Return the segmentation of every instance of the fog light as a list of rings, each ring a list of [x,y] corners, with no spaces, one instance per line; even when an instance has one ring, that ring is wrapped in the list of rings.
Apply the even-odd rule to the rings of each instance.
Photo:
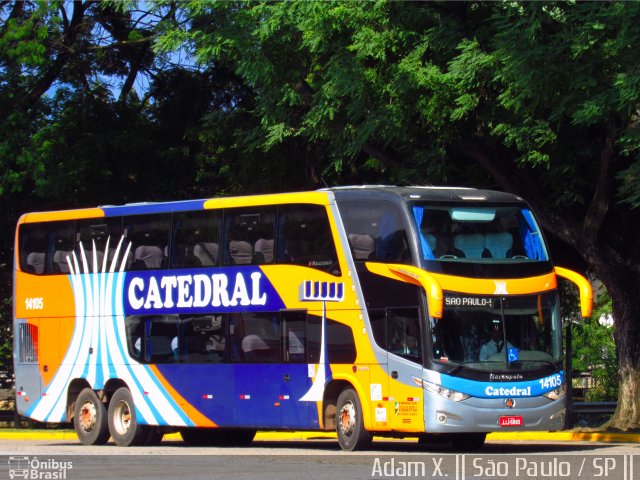
[[[441,424],[446,424],[447,420],[447,416],[446,415],[442,413],[438,413],[436,416],[436,421]]]

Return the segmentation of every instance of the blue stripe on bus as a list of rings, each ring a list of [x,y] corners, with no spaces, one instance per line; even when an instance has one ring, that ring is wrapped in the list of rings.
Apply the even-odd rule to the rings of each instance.
[[[156,366],[165,378],[187,402],[218,426],[290,428],[315,429],[319,427],[318,409],[316,402],[300,402],[299,400],[311,387],[312,382],[308,375],[308,364],[227,364],[213,363],[211,364],[164,364]]]
[[[161,213],[176,212],[185,211],[204,210],[204,199],[199,200],[190,200],[173,202],[147,203],[133,204],[118,206],[104,206],[100,207],[104,212],[106,217],[116,216]]]
[[[564,382],[564,371],[559,372],[549,376],[532,380],[520,381],[493,382],[481,381],[477,381],[441,374],[441,385],[446,388],[470,395],[474,397],[485,398],[530,397],[540,396],[561,386]]]

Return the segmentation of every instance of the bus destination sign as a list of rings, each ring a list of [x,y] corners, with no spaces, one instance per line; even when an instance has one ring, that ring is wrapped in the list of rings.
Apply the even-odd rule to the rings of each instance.
[[[489,309],[493,308],[494,304],[493,305],[494,299],[491,297],[467,296],[445,296],[445,306],[448,307],[476,308],[485,309]]]

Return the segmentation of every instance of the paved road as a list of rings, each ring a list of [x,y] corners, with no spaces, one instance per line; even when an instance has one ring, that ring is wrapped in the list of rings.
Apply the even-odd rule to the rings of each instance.
[[[423,447],[414,440],[400,441],[376,441],[370,451],[359,454],[340,452],[335,439],[276,440],[258,439],[249,448],[189,447],[172,437],[156,447],[141,447],[121,448],[111,444],[99,447],[83,447],[74,438],[0,439],[0,479],[9,478],[10,469],[20,474],[28,468],[28,478],[90,479],[155,479],[174,478],[184,480],[207,478],[218,479],[302,480],[396,478],[488,479],[501,478],[602,478],[616,480],[640,479],[640,443],[623,443],[490,440],[478,455],[455,455],[446,445]]]

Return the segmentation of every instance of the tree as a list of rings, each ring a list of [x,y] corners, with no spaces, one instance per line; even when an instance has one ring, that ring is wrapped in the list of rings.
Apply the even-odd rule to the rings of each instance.
[[[328,152],[323,172],[336,182],[375,179],[401,183],[472,183],[494,187],[524,196],[536,210],[546,232],[577,251],[591,271],[605,284],[613,300],[620,378],[618,408],[610,426],[622,429],[640,428],[640,299],[635,293],[640,287],[638,232],[628,226],[639,224],[640,182],[638,111],[640,83],[638,56],[640,5],[623,3],[407,3],[381,2],[305,2],[269,3],[191,2],[178,5],[185,21],[157,41],[156,48],[164,52],[185,44],[202,64],[221,63],[234,71],[255,93],[256,127],[243,133],[246,148],[269,150],[302,138]]]
[[[602,319],[607,319],[611,317],[612,306],[610,297],[606,291],[600,291],[598,295],[592,318],[571,324],[574,349],[572,361],[573,371],[588,373],[594,384],[585,392],[585,401],[615,401],[618,397],[618,373],[617,358],[612,326]]]
[[[214,179],[208,174],[209,162],[204,162],[201,129],[204,117],[248,102],[243,95],[252,96],[236,77],[214,67],[201,69],[175,65],[174,58],[153,52],[151,39],[163,28],[163,22],[173,20],[175,6],[145,2],[70,1],[40,2],[0,2],[0,196],[0,267],[0,341],[0,385],[12,375],[5,370],[11,367],[10,343],[12,275],[14,231],[19,215],[28,211],[73,208],[130,202],[190,198],[236,191],[240,188],[223,176]],[[222,120],[218,123],[233,132],[233,124]]]

